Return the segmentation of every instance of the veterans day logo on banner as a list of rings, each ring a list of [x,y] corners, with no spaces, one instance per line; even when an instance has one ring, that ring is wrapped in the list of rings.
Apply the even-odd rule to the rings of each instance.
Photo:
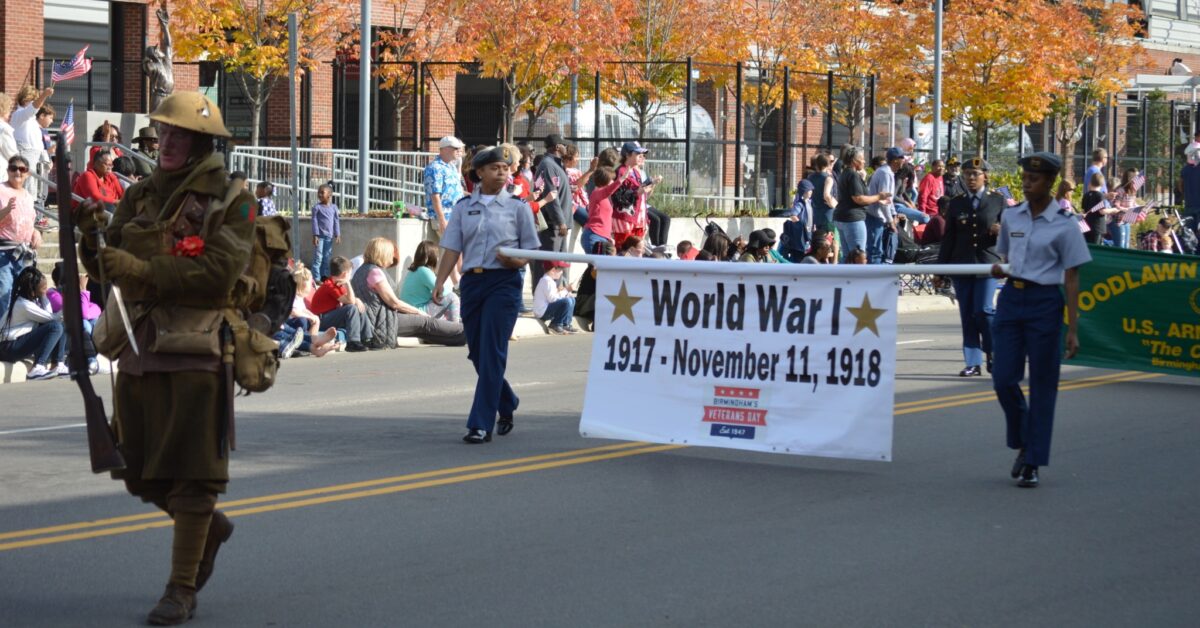
[[[874,460],[891,460],[897,289],[895,275],[859,266],[810,266],[698,264],[615,258],[601,261],[597,276],[596,333],[580,431],[583,436],[745,449],[772,452]]]

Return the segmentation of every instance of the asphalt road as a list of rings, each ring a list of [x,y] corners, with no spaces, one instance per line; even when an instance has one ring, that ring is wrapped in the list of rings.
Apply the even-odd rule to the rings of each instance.
[[[961,381],[956,315],[942,311],[901,316],[894,462],[846,461],[696,448],[671,448],[583,439],[577,432],[591,336],[523,340],[512,345],[510,375],[523,401],[514,434],[474,448],[460,442],[474,380],[463,349],[427,348],[289,360],[275,389],[239,403],[239,445],[224,506],[237,525],[190,625],[205,626],[1194,626],[1200,611],[1199,475],[1195,461],[1200,439],[1197,380],[1093,369],[1065,368],[1052,460],[1037,490],[1016,489],[1007,474],[1013,455],[1003,445],[1003,421],[986,377]],[[138,625],[157,598],[169,572],[170,522],[123,492],[121,485],[88,472],[78,393],[71,382],[58,380],[0,387],[0,627]]]

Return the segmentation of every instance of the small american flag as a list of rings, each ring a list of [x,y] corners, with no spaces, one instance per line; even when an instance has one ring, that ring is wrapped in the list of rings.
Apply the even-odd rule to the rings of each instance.
[[[1144,174],[1139,174],[1131,181],[1134,193],[1139,190],[1144,186],[1146,180]]]
[[[73,57],[69,61],[63,62],[54,61],[52,68],[52,82],[59,82],[79,77],[84,75],[89,72],[92,66],[92,61],[85,56],[90,45],[86,45]]]
[[[74,127],[73,100],[69,104],[64,117],[62,121],[61,130],[66,145],[69,149],[73,142],[75,134]]]

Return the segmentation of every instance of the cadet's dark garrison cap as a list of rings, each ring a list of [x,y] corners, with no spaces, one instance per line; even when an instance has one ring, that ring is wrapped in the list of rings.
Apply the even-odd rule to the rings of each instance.
[[[967,160],[962,165],[962,169],[973,169],[985,172],[990,172],[990,165],[984,158],[976,157]]]
[[[1034,172],[1052,175],[1056,175],[1062,170],[1062,161],[1058,155],[1048,152],[1038,152],[1023,158],[1018,162],[1025,172]]]

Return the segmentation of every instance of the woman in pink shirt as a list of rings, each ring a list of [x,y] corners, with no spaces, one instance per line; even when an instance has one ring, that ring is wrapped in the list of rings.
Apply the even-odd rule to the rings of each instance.
[[[627,237],[633,236],[645,238],[648,223],[646,205],[646,199],[653,191],[655,185],[661,178],[650,180],[643,171],[647,150],[637,142],[631,141],[624,144],[621,149],[623,165],[617,170],[616,174],[621,183],[611,200],[613,205],[612,234],[614,242],[618,249]],[[632,175],[626,176],[630,171]]]
[[[15,279],[22,269],[21,258],[25,247],[35,250],[42,244],[40,234],[34,229],[36,217],[33,196],[25,188],[25,183],[30,175],[30,162],[24,157],[15,154],[7,162],[7,180],[0,185],[0,321],[6,315],[12,299],[11,294]]]

